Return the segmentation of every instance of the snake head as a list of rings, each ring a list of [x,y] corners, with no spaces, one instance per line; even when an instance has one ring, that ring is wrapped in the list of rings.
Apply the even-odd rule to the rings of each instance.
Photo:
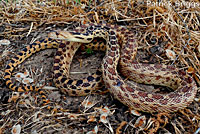
[[[87,43],[88,41],[83,37],[86,37],[82,34],[74,32],[64,31],[53,31],[55,32],[50,32],[48,35],[48,37],[53,39],[60,40],[64,40],[68,41],[77,42]]]

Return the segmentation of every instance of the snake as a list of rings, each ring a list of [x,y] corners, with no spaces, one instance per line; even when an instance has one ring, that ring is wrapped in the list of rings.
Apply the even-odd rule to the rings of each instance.
[[[92,24],[83,25],[78,29],[82,32],[72,31],[59,31],[53,34],[52,38],[60,40],[65,40],[74,42],[89,43],[96,37],[100,37],[106,39],[106,53],[103,59],[101,67],[102,71],[102,76],[106,87],[113,96],[121,102],[126,105],[131,109],[150,113],[161,112],[175,112],[186,107],[192,103],[197,92],[197,86],[193,78],[183,70],[178,69],[173,66],[160,64],[149,64],[139,63],[132,60],[135,56],[137,52],[138,45],[133,33],[124,27],[114,25],[104,24]],[[119,69],[121,74],[139,83],[158,85],[165,86],[170,88],[175,91],[165,94],[157,93],[151,93],[131,87],[127,84],[126,84],[124,79],[119,75],[118,71]],[[119,39],[123,41],[120,45]]]

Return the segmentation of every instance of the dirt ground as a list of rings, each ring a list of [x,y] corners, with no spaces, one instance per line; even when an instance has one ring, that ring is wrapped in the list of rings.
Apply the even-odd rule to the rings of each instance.
[[[45,85],[44,88],[51,102],[43,107],[40,95],[36,92],[27,92],[15,98],[14,96],[19,93],[13,92],[5,86],[5,81],[3,77],[5,68],[12,58],[26,46],[35,41],[46,38],[48,33],[54,30],[63,29],[72,29],[84,23],[95,22],[101,21],[112,24],[125,26],[135,33],[138,40],[138,52],[135,60],[144,63],[159,63],[168,65],[172,64],[176,67],[189,72],[191,68],[195,71],[191,73],[199,87],[199,51],[199,26],[196,26],[200,20],[199,16],[200,12],[188,12],[192,9],[186,8],[176,8],[181,15],[183,9],[187,9],[188,15],[182,14],[190,30],[191,37],[188,36],[188,31],[184,24],[175,11],[172,12],[172,8],[156,6],[147,6],[129,1],[113,1],[113,3],[109,1],[104,1],[91,2],[81,1],[78,5],[76,1],[67,4],[62,1],[55,2],[51,1],[41,2],[29,1],[21,2],[19,7],[9,2],[0,1],[2,10],[0,10],[1,17],[0,30],[0,40],[7,39],[11,44],[0,44],[0,128],[0,133],[12,133],[16,134],[19,130],[23,133],[59,133],[74,134],[85,133],[89,134],[94,133],[103,133],[130,134],[134,133],[143,134],[149,133],[170,134],[192,133],[197,132],[200,125],[199,106],[199,94],[198,92],[193,103],[183,110],[173,113],[158,113],[152,114],[148,113],[131,111],[124,105],[117,100],[108,92],[101,94],[93,94],[81,97],[73,97],[65,95],[56,88],[53,82],[53,66],[56,49],[48,49],[35,54],[16,67],[12,79],[19,87],[23,84],[15,79],[15,74],[22,72],[29,72],[29,77],[34,80],[34,85]],[[100,66],[105,53],[96,51],[90,53],[86,50],[79,50],[73,59],[70,72],[71,77],[77,79],[82,79],[94,72]],[[148,92],[159,92],[166,93],[171,92],[171,89],[164,87],[149,85],[138,84],[128,80],[125,82],[130,85],[139,87]],[[62,108],[66,110],[54,112],[47,110],[47,106],[52,106],[56,108]],[[166,54],[166,50],[172,50],[178,58],[174,59]],[[184,47],[187,43],[188,38],[192,39],[188,46]],[[123,11],[128,18],[122,15]],[[34,9],[28,9],[29,5]],[[132,17],[132,21],[127,21]],[[193,9],[195,11],[199,10]]]

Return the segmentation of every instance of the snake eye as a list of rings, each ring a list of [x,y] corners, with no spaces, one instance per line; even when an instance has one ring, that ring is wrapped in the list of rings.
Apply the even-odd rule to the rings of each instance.
[[[88,29],[89,31],[93,31],[94,30],[94,26],[89,26]]]

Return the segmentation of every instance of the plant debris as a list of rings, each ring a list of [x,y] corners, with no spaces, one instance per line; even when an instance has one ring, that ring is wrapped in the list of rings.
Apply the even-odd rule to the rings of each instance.
[[[168,114],[164,113],[152,114],[134,111],[129,111],[127,107],[112,98],[109,93],[101,95],[92,95],[84,97],[72,97],[61,94],[56,96],[52,102],[46,106],[41,106],[41,100],[39,94],[34,92],[25,93],[21,96],[14,95],[9,94],[10,90],[4,84],[3,78],[5,67],[8,63],[11,57],[13,57],[27,45],[41,38],[47,37],[47,33],[53,30],[61,29],[65,29],[69,30],[86,23],[107,23],[126,26],[131,31],[135,33],[138,41],[138,53],[136,58],[139,62],[148,63],[158,63],[175,66],[177,68],[183,69],[192,75],[199,87],[200,81],[200,31],[200,3],[198,0],[190,1],[173,0],[169,1],[163,0],[162,2],[135,0],[137,1],[105,0],[97,0],[93,1],[89,0],[47,0],[43,1],[33,0],[19,0],[15,1],[5,0],[0,0],[0,7],[0,73],[1,77],[0,86],[1,90],[0,97],[0,133],[77,133],[118,133],[171,133],[175,134],[186,133],[197,133],[200,131],[199,92],[192,104],[186,108],[175,113]],[[53,60],[56,50],[44,50],[27,59],[24,63],[17,67],[13,76],[13,81],[21,85],[20,81],[27,84],[45,85],[47,94],[59,91],[54,85],[52,81],[52,70]],[[95,56],[85,64],[81,61],[97,52],[90,51],[80,52],[76,55],[74,59],[77,64],[72,67],[76,70],[82,68],[85,72],[79,71],[73,71],[82,73],[91,71],[86,71],[97,60]],[[57,109],[62,108],[66,111],[51,112],[47,110],[48,105],[52,105]],[[5,98],[10,101],[5,104]]]

